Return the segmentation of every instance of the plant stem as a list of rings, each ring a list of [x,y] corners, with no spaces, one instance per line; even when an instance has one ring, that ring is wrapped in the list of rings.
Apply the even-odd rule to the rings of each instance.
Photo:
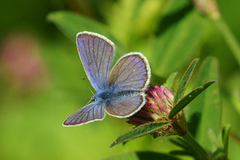
[[[207,153],[195,140],[189,132],[187,132],[187,134],[181,137],[195,150],[195,151],[198,155],[199,159],[204,160],[210,160],[210,157]]]
[[[220,19],[212,19],[219,29],[223,36],[226,42],[232,51],[235,58],[238,63],[239,67],[240,65],[240,48],[239,44],[237,40],[234,36],[227,24],[222,18],[218,18]]]

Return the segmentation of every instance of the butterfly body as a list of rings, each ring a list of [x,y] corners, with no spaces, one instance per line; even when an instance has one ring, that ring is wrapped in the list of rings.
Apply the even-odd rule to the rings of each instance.
[[[141,109],[145,103],[145,92],[147,89],[150,79],[150,69],[149,64],[146,58],[141,53],[137,52],[132,52],[125,55],[120,58],[112,69],[110,69],[115,50],[115,46],[114,43],[105,37],[96,33],[88,32],[84,31],[77,34],[77,43],[79,55],[89,80],[96,91],[95,95],[91,97],[92,102],[79,110],[70,116],[64,121],[63,126],[73,126],[80,125],[99,120],[103,119],[105,115],[105,112],[112,116],[120,118],[124,118],[128,117],[132,115]]]
[[[111,101],[118,100],[116,99],[121,99],[125,97],[130,97],[135,95],[144,94],[145,94],[144,91],[136,90],[131,90],[119,91],[115,91],[111,89],[101,92],[95,94],[91,99],[97,102],[98,103],[106,103],[107,106],[110,102]]]

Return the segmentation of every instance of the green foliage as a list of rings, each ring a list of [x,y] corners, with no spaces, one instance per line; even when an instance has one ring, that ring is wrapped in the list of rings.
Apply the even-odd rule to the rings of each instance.
[[[120,143],[123,143],[128,141],[132,139],[140,137],[153,132],[160,129],[168,124],[170,122],[152,122],[154,123],[149,123],[142,125],[141,125],[138,127],[120,136],[115,140],[112,143],[110,147],[111,148],[116,145]]]
[[[65,11],[59,11],[51,13],[47,16],[47,19],[51,22],[55,23],[60,30],[68,36],[71,40],[75,41],[76,39],[76,33],[78,33],[80,31],[84,31],[86,30],[98,33],[104,35],[108,37],[110,36],[108,30],[107,26],[104,25],[99,22],[80,15],[77,15],[76,13]]]
[[[136,153],[134,152],[127,152],[129,153],[125,153],[118,155],[117,155],[104,159],[105,160],[124,160],[122,159],[129,160],[139,160],[139,159]]]
[[[225,154],[226,159],[228,156],[228,152],[229,138],[229,134],[231,125],[228,124],[227,126],[226,124],[222,130],[222,139],[223,151]]]
[[[204,84],[204,85],[193,90],[188,94],[178,101],[176,105],[173,108],[169,114],[169,119],[171,119],[179,112],[185,107],[194,99],[202,92],[206,89],[211,85],[217,81],[212,80],[214,81],[210,81]]]
[[[205,149],[209,150],[211,149],[211,145],[208,137],[206,133],[208,133],[209,129],[212,129],[215,134],[219,132],[221,121],[221,108],[220,95],[219,88],[217,84],[214,84],[198,97],[191,103],[189,108],[190,121],[189,130],[195,136],[197,140]],[[218,81],[219,81],[218,68],[218,61],[214,58],[208,57],[203,63],[198,74],[197,80],[195,85],[196,87],[201,85],[206,82],[214,79]],[[197,131],[193,129],[195,129],[197,124],[199,125]]]
[[[177,72],[173,73],[168,77],[168,79],[166,81],[166,83],[164,83],[164,86],[168,88],[172,88],[173,84],[177,74]]]
[[[192,75],[194,69],[196,65],[199,60],[200,59],[194,59],[189,66],[185,72],[185,73],[181,80],[179,84],[176,92],[174,96],[173,106],[182,98],[186,89],[188,83]]]
[[[167,15],[170,17],[166,17],[166,19],[174,16],[183,14],[180,21],[170,26],[162,33],[153,38],[154,39],[152,43],[153,47],[152,53],[154,54],[149,55],[149,59],[152,63],[152,67],[153,71],[158,71],[157,74],[164,77],[170,74],[179,70],[179,68],[185,65],[194,58],[193,53],[200,47],[203,30],[204,26],[199,15],[195,11],[191,11],[186,15],[180,11],[171,15]],[[169,61],[171,63],[165,63]],[[158,55],[156,58],[156,54]]]
[[[123,153],[119,155],[117,155],[104,159],[105,160],[149,160],[147,159],[156,160],[162,159],[167,160],[179,160],[179,159],[166,154],[159,153],[157,152],[143,151],[141,152],[131,152]]]

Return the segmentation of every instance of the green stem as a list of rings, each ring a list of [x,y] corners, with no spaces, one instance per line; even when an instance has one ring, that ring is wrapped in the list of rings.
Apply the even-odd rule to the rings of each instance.
[[[204,160],[210,160],[210,157],[207,153],[195,140],[189,132],[187,132],[187,134],[181,137],[195,150],[195,151],[198,155],[199,159]]]
[[[239,67],[240,65],[240,48],[239,44],[237,40],[234,36],[227,24],[222,18],[218,18],[220,19],[212,19],[215,23],[219,29],[223,36],[226,42],[232,51],[235,58],[238,63]]]

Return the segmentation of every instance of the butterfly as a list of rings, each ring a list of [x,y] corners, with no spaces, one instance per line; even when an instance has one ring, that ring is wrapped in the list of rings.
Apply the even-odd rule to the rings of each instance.
[[[146,102],[145,98],[146,94],[145,94],[150,80],[151,70],[147,58],[142,54],[138,52],[132,52],[125,55],[120,58],[112,69],[110,70],[115,51],[115,46],[113,42],[106,38],[106,37],[96,33],[85,31],[83,32],[79,32],[76,37],[78,52],[88,78],[96,92],[96,94],[91,97],[92,103],[88,104],[70,116],[64,121],[63,126],[80,126],[80,125],[95,121],[103,120],[106,112],[111,116],[122,118],[126,118],[132,115],[141,109]]]

